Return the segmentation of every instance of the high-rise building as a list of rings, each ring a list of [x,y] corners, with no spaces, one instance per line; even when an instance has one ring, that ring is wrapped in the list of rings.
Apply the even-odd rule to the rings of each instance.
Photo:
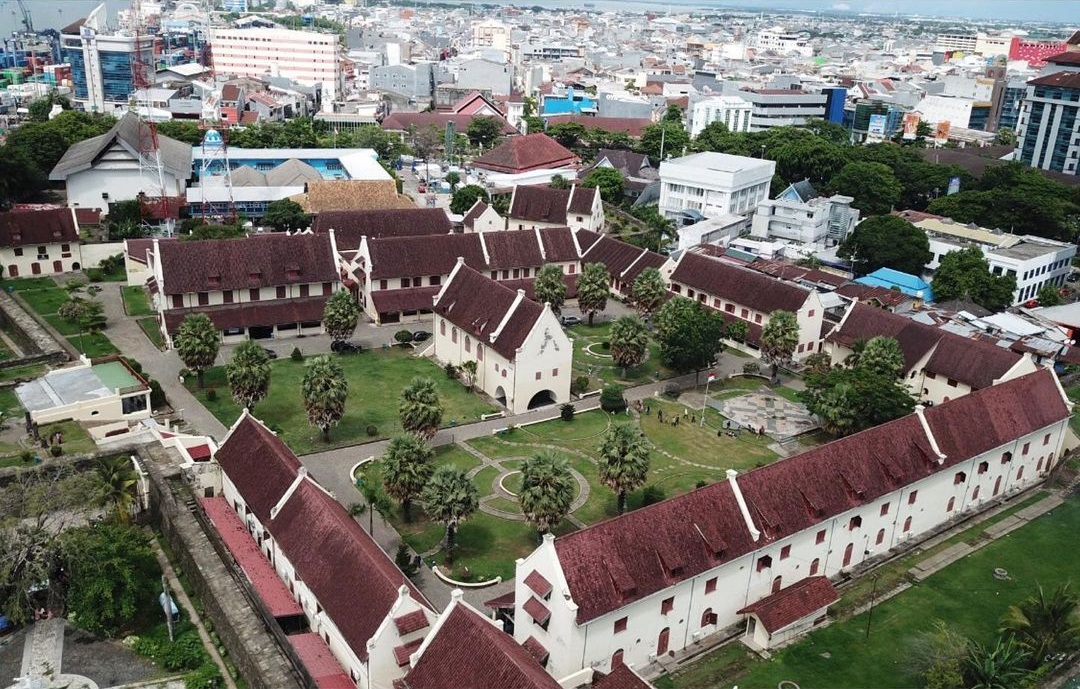
[[[101,4],[92,11],[85,20],[73,24],[63,29],[61,37],[61,58],[71,65],[71,75],[75,105],[91,112],[108,112],[126,107],[134,90],[132,66],[137,52],[136,36],[129,34],[108,34],[106,4]],[[144,36],[139,39],[142,49],[148,53],[152,50],[154,40],[153,36]]]
[[[1017,159],[1031,166],[1077,176],[1080,163],[1080,52],[1067,52],[1046,59],[1049,64],[1043,75],[1028,82],[1026,96],[1022,104],[1017,127]]]
[[[248,29],[215,29],[211,39],[211,52],[216,73],[250,77],[278,76],[285,77],[305,85],[321,84],[323,109],[328,109],[343,93],[344,83],[338,35],[330,33],[271,28],[252,28]]]

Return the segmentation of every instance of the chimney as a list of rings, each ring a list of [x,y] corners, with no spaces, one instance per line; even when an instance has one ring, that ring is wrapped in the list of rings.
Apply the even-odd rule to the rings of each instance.
[[[739,487],[736,479],[738,472],[734,470],[730,469],[725,472],[747,527],[754,541],[758,541],[760,537],[760,531],[755,527],[744,498]]]

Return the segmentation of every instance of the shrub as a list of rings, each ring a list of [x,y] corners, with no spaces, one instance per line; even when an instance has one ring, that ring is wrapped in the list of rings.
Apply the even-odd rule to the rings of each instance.
[[[213,402],[218,399],[218,395],[215,388],[209,388],[206,392],[206,397],[207,401]]]
[[[677,398],[680,394],[681,390],[679,385],[673,382],[669,382],[664,385],[663,390],[663,394],[673,399]]]
[[[377,426],[373,424],[366,425],[365,431],[367,436],[374,437],[378,435],[378,430]]]
[[[140,362],[136,360],[126,357],[124,357],[123,360],[132,370],[141,375],[143,374],[143,368]]]
[[[211,661],[205,663],[196,670],[187,674],[184,679],[185,689],[217,689],[221,684],[222,677],[216,664]]]
[[[708,481],[704,480],[700,480],[695,483],[695,488],[699,489],[707,486],[708,485]]]
[[[458,367],[453,364],[449,362],[444,365],[444,371],[448,379],[452,380],[456,380],[459,376],[459,371]]]
[[[191,630],[180,635],[173,643],[163,646],[160,650],[160,662],[165,669],[173,671],[190,670],[195,670],[201,667],[208,660],[208,656],[203,646],[197,631]]]
[[[410,343],[413,339],[413,335],[411,331],[403,329],[396,332],[394,336],[395,341],[402,345]]]
[[[611,346],[610,341],[602,341],[601,344],[601,349],[604,350],[609,350]]]
[[[600,398],[600,405],[603,410],[607,412],[619,412],[624,411],[627,405],[623,395],[624,391],[623,385],[610,384],[603,388]]]
[[[89,268],[85,270],[89,282],[94,283],[101,282],[104,278],[103,271],[99,268]]]
[[[31,451],[27,450],[23,450],[20,454],[20,460],[24,463],[28,463],[32,462],[35,456]]]
[[[50,454],[54,457],[59,457],[63,454],[63,450],[61,445],[57,444],[50,447]]]
[[[399,545],[395,554],[395,563],[408,578],[416,574],[418,570],[413,554],[407,545],[403,541]]]
[[[290,359],[295,362],[299,362],[303,360],[303,355],[299,347],[294,347],[290,355]]]
[[[159,408],[167,404],[167,399],[163,389],[160,383],[153,379],[149,379],[148,384],[150,388],[150,403],[152,408]]]
[[[756,375],[760,373],[760,364],[754,361],[750,361],[745,363],[742,369],[744,374],[752,375]]]
[[[573,379],[571,390],[572,393],[580,395],[588,391],[590,380],[588,376],[579,376]]]
[[[646,486],[642,492],[642,505],[643,507],[663,501],[667,497],[664,489],[651,483],[650,485]]]
[[[574,405],[569,403],[566,403],[560,406],[560,416],[562,420],[569,422],[573,420],[575,412],[576,411]]]

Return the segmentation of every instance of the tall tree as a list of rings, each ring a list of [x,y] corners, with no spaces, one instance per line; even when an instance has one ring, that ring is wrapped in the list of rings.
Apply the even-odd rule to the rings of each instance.
[[[479,493],[474,483],[462,469],[449,465],[442,465],[436,469],[423,491],[422,495],[425,511],[430,519],[444,525],[446,529],[445,540],[448,561],[452,562],[456,545],[456,536],[459,525],[475,512],[479,504]]]
[[[638,150],[654,161],[662,161],[669,157],[677,157],[681,156],[690,143],[689,135],[681,123],[668,121],[647,126],[643,129],[639,144]]]
[[[1016,278],[1012,275],[996,275],[990,272],[989,265],[982,252],[978,247],[968,247],[944,254],[931,282],[935,300],[940,302],[957,299],[968,299],[991,311],[1001,311],[1012,303],[1013,293],[1016,288]]]
[[[298,203],[286,198],[271,202],[261,220],[263,224],[273,227],[277,231],[294,231],[308,227],[311,221],[309,216]]]
[[[534,290],[536,298],[539,302],[549,304],[552,311],[555,315],[560,315],[565,299],[566,287],[562,270],[558,265],[549,263],[541,267],[536,274],[534,284]]]
[[[489,202],[489,195],[483,187],[474,184],[470,184],[457,189],[454,193],[451,200],[450,209],[451,213],[462,215],[468,212],[473,206],[477,200],[481,200],[485,202]]]
[[[503,126],[503,121],[499,118],[491,116],[475,116],[466,128],[466,135],[473,146],[478,146],[486,149],[492,147],[502,134]]]
[[[351,338],[359,321],[359,309],[356,299],[348,289],[343,289],[335,292],[328,298],[324,307],[323,322],[324,329],[333,342],[342,342]]]
[[[621,172],[611,167],[596,167],[586,175],[580,186],[591,188],[598,188],[603,201],[610,203],[618,203],[622,198],[625,180]]]
[[[204,372],[212,367],[219,351],[221,342],[219,331],[207,315],[199,313],[186,316],[182,322],[174,338],[174,345],[178,355],[187,368],[195,372],[197,376],[198,388],[204,388]]]
[[[719,313],[694,300],[677,296],[665,303],[658,313],[656,339],[660,346],[660,358],[665,365],[680,373],[698,372],[710,366],[723,348],[722,340],[725,330],[725,324]]]
[[[869,217],[858,224],[853,231],[840,245],[837,252],[839,257],[852,262],[853,272],[857,275],[863,275],[884,267],[919,276],[933,257],[926,232],[900,217],[887,215]]]
[[[553,138],[561,145],[577,153],[582,149],[582,141],[586,134],[586,130],[584,126],[578,123],[571,122],[551,125],[547,129],[547,135]]]
[[[870,367],[856,366],[852,368],[844,367],[835,367],[824,373],[807,375],[806,380],[806,390],[799,393],[800,398],[806,405],[809,411],[817,416],[823,429],[834,436],[845,436],[873,427],[911,413],[914,408],[914,400],[910,391],[902,381],[893,376],[880,373]]]
[[[667,287],[661,273],[655,268],[646,268],[634,279],[631,289],[631,296],[633,304],[642,318],[647,319],[651,317],[662,304],[667,293]]]
[[[1047,284],[1040,288],[1036,295],[1039,306],[1047,307],[1048,306],[1056,306],[1065,303],[1059,288],[1051,284]]]
[[[900,199],[902,187],[889,167],[880,163],[860,162],[850,162],[831,177],[828,188],[831,192],[853,197],[852,206],[862,211],[864,215],[887,215]]]
[[[254,410],[255,404],[267,395],[270,383],[271,373],[269,356],[263,347],[250,339],[239,345],[234,351],[231,361],[226,366],[226,376],[234,401],[242,407]]]
[[[577,284],[578,303],[580,311],[587,316],[589,326],[593,324],[595,314],[605,310],[610,293],[611,277],[605,265],[601,263],[590,263],[584,265]]]
[[[393,437],[389,442],[383,457],[383,481],[387,492],[401,503],[405,520],[411,522],[412,499],[420,495],[430,478],[434,470],[433,462],[434,452],[421,436],[411,433]]]
[[[568,461],[549,450],[544,450],[525,460],[521,468],[522,474],[522,486],[519,500],[522,512],[527,520],[536,526],[540,534],[546,533],[559,524],[568,514],[573,501],[576,482],[571,473]]]
[[[853,365],[887,377],[898,378],[903,373],[905,366],[903,353],[898,342],[893,338],[885,336],[875,336],[866,341],[859,350]]]
[[[650,462],[650,453],[648,444],[637,427],[630,423],[610,424],[603,433],[599,450],[599,476],[602,483],[616,493],[619,514],[624,513],[626,508],[626,495],[644,484],[647,478]]]
[[[553,189],[562,189],[560,190],[570,189],[571,185],[569,181],[561,174],[554,174],[549,181],[549,187]]]
[[[319,429],[322,433],[324,441],[329,441],[331,428],[337,425],[344,414],[346,397],[348,393],[348,382],[340,365],[327,354],[310,359],[306,364],[307,370],[302,381],[301,388],[302,399],[310,425]]]
[[[99,457],[95,469],[100,481],[102,490],[101,497],[101,503],[113,510],[116,521],[120,523],[125,523],[129,521],[131,516],[131,508],[135,504],[138,475],[134,469],[130,459],[123,455],[107,457]]]
[[[1040,584],[1035,593],[1022,600],[1019,604],[1010,606],[1001,624],[1001,631],[1014,639],[1019,647],[1031,654],[1033,664],[1038,667],[1050,656],[1059,652],[1073,650],[1080,639],[1080,626],[1076,614],[1080,603],[1080,599],[1071,589],[1070,582],[1066,581],[1048,594]]]
[[[769,314],[769,321],[764,327],[760,336],[762,358],[771,365],[772,369],[771,377],[775,379],[778,369],[782,365],[791,365],[799,340],[799,327],[797,316],[793,313],[781,310],[776,310]]]
[[[417,131],[412,136],[412,146],[414,154],[423,161],[428,161],[437,156],[441,149],[444,137],[443,132],[433,125],[429,125]]]
[[[410,381],[408,386],[402,390],[398,407],[400,423],[403,429],[408,432],[415,433],[424,438],[429,439],[436,434],[441,423],[444,410],[438,396],[434,381],[430,378],[416,377]]]
[[[648,334],[643,322],[638,318],[632,315],[627,315],[619,318],[612,325],[610,333],[610,351],[613,361],[622,368],[624,377],[627,368],[635,367],[644,362],[648,352]]]

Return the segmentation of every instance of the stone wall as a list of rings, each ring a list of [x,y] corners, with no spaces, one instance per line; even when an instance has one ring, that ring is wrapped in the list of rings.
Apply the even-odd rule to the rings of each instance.
[[[141,454],[150,479],[151,513],[154,524],[159,528],[205,611],[205,617],[210,619],[231,660],[252,689],[286,689],[305,685],[271,632],[249,601],[247,593],[221,558],[194,514],[197,509],[194,498],[184,495],[179,471],[174,469],[163,474],[161,467],[142,449]]]
[[[54,337],[36,320],[34,316],[19,300],[0,290],[0,324],[16,344],[23,352],[24,356],[0,362],[0,369],[36,363],[65,363],[69,358],[66,339],[62,344]]]

